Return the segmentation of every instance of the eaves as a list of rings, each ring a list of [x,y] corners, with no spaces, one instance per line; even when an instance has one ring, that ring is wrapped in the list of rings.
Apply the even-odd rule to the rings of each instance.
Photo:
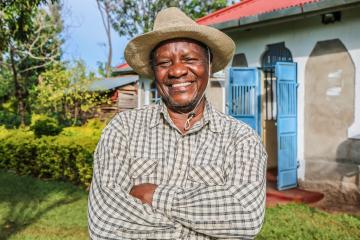
[[[339,11],[352,8],[360,7],[360,0],[321,0],[321,1],[305,4],[300,6],[296,6],[288,8],[266,13],[245,17],[216,24],[209,25],[223,31],[231,31],[235,30],[238,31],[245,30],[262,27],[268,25],[272,25],[284,22],[288,22],[323,14],[328,12]]]

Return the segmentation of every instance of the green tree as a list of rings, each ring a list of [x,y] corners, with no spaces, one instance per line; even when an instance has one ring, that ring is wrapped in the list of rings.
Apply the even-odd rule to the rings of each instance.
[[[52,68],[42,73],[38,84],[32,93],[33,99],[33,103],[32,108],[34,113],[42,114],[59,119],[63,123],[70,123],[74,125],[78,123],[82,123],[89,115],[93,114],[99,104],[106,102],[108,99],[106,95],[93,91],[88,91],[88,88],[92,82],[96,79],[94,73],[87,73],[85,65],[82,61],[77,61],[73,67],[67,67],[60,63],[56,65]]]
[[[112,28],[110,14],[111,9],[110,8],[110,2],[105,0],[96,0],[99,12],[101,16],[102,21],[106,34],[107,39],[108,55],[107,61],[105,65],[105,73],[106,77],[110,77],[111,73],[112,57],[112,39],[111,32]]]
[[[15,40],[20,41],[26,41],[32,33],[34,22],[34,16],[36,15],[38,8],[40,4],[46,4],[49,0],[11,0],[13,1],[5,0],[0,0],[0,52],[2,53],[7,50],[11,42]],[[50,2],[54,2],[54,0]]]
[[[17,111],[20,117],[21,125],[25,125],[25,116],[27,109],[28,89],[37,84],[37,78],[40,73],[56,62],[60,60],[61,51],[60,48],[62,41],[59,36],[62,29],[62,21],[60,15],[60,5],[54,4],[57,0],[34,0],[30,1],[24,0],[13,0],[15,1],[0,0],[0,57],[1,68],[6,68],[11,73],[12,83],[14,87],[13,93],[17,101]]]
[[[5,102],[9,99],[13,92],[13,85],[11,79],[11,73],[8,68],[5,67],[1,65],[0,68],[0,104],[4,103]]]
[[[113,27],[120,35],[132,37],[140,33],[147,32],[153,28],[153,24],[155,17],[159,11],[167,7],[178,7],[191,17],[195,19],[199,18],[217,10],[227,6],[227,0],[143,0],[139,1],[131,0],[125,0],[121,1],[115,0],[96,0],[99,2],[105,2],[108,6],[110,19]]]

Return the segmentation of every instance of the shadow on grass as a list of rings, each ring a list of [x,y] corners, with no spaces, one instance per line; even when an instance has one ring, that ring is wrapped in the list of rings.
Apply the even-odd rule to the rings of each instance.
[[[0,239],[8,239],[12,236],[28,227],[30,225],[36,222],[52,209],[75,202],[82,198],[84,193],[78,188],[70,184],[50,181],[40,181],[37,179],[25,176],[18,176],[14,174],[3,171],[0,171]]]

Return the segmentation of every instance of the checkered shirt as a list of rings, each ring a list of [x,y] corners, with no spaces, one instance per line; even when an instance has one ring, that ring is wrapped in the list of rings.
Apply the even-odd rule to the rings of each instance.
[[[227,239],[253,239],[260,230],[263,223],[265,207],[265,191],[266,153],[257,134],[245,124],[217,111],[207,101],[203,117],[185,134],[181,134],[171,120],[163,103],[120,113],[104,129],[94,155],[94,172],[89,197],[88,210],[89,232],[91,239],[178,239],[184,240]],[[133,186],[142,183],[151,183],[159,185],[154,192],[152,205],[142,204],[140,200],[128,194]]]

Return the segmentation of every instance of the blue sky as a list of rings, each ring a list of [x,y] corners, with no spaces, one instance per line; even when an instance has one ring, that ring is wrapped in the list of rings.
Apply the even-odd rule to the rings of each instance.
[[[100,14],[97,7],[96,0],[63,0],[64,5],[63,12],[63,17],[66,28],[64,33],[65,39],[65,43],[63,47],[64,54],[62,59],[72,61],[78,59],[84,60],[89,70],[97,72],[97,61],[106,62],[107,58],[107,48],[105,44],[107,41],[106,34],[102,23]],[[112,66],[115,66],[124,62],[123,57],[124,49],[128,40],[124,37],[120,38],[118,34],[113,31],[112,34],[113,56]]]
[[[65,41],[63,48],[64,54],[63,59],[68,60],[83,59],[90,71],[97,71],[97,61],[105,62],[107,58],[107,47],[103,44],[107,43],[106,33],[102,24],[100,14],[97,8],[96,0],[64,0],[63,18],[65,23],[66,29],[64,33]],[[123,62],[122,58],[124,49],[128,40],[124,37],[120,38],[116,32],[112,32],[113,50],[113,61],[112,65],[114,66]]]

